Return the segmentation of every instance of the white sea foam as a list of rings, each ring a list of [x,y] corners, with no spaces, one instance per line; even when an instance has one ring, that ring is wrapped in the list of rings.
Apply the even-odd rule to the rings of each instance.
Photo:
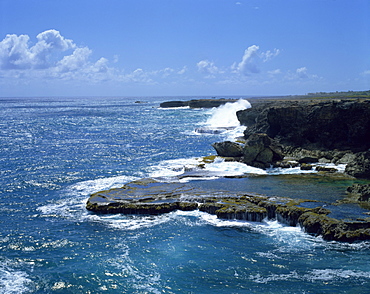
[[[242,136],[245,129],[245,127],[240,125],[240,123],[237,118],[236,112],[240,110],[246,109],[251,107],[251,104],[246,100],[241,99],[236,102],[231,103],[227,103],[216,108],[213,108],[205,112],[208,117],[206,121],[199,123],[200,127],[195,130],[192,134],[203,135],[218,134],[222,134],[225,140],[229,140],[233,141],[237,137]]]
[[[33,282],[25,272],[14,269],[9,260],[1,261],[0,270],[0,293],[13,294],[17,294],[22,293],[29,292]]]
[[[251,104],[246,100],[241,99],[236,102],[232,103],[227,103],[211,110],[211,117],[207,120],[205,124],[212,127],[236,127],[240,125],[236,115],[236,112],[240,110],[246,109],[251,107]]]
[[[357,270],[331,269],[312,269],[314,270],[304,273],[299,273],[296,271],[292,271],[286,274],[278,274],[264,275],[258,274],[248,276],[253,282],[266,284],[270,282],[279,281],[289,281],[296,280],[313,282],[320,281],[326,282],[333,281],[341,281],[349,279],[358,279],[358,280],[370,278],[370,272]]]
[[[91,193],[112,188],[122,187],[126,183],[137,179],[137,177],[121,176],[117,177],[103,178],[99,179],[84,181],[74,184],[66,188],[63,192],[61,199],[55,201],[55,202],[38,207],[37,209],[43,216],[56,217],[61,217],[59,216],[70,218],[74,220],[81,221],[88,219],[94,218],[94,216],[88,213],[85,208],[86,202]]]
[[[180,181],[187,181],[203,179],[214,179],[226,176],[239,176],[251,174],[264,175],[296,174],[311,173],[318,173],[315,169],[316,166],[323,166],[336,168],[340,172],[344,172],[345,164],[336,165],[332,164],[314,164],[312,170],[301,170],[300,167],[288,168],[270,168],[265,170],[258,168],[239,162],[229,162],[220,157],[216,157],[214,161],[209,163],[204,163],[202,158],[184,158],[162,161],[157,165],[149,168],[149,175],[152,177],[165,178],[169,179],[175,177],[180,177],[185,174],[190,173],[189,177],[185,177]],[[191,177],[191,172],[197,173],[196,177]]]
[[[252,226],[256,225],[251,222],[238,220],[226,220],[217,218],[217,216],[215,215],[210,214],[206,213],[202,213],[200,216],[202,220],[206,223],[207,223],[216,227],[254,227]]]
[[[95,215],[91,218],[98,222],[101,222],[111,228],[122,230],[137,230],[145,228],[149,228],[155,226],[168,222],[174,219],[175,215],[172,211],[171,213],[166,214],[149,216],[147,215],[137,215],[125,216],[120,214],[116,215],[102,216]]]
[[[162,161],[161,163],[156,166],[152,166],[149,171],[150,177],[160,177],[164,178],[179,177],[188,173],[189,177],[184,178],[180,181],[189,181],[193,179],[199,180],[200,179],[214,179],[225,176],[239,176],[247,174],[257,174],[264,175],[268,173],[265,170],[257,168],[238,162],[229,162],[220,157],[216,157],[214,161],[209,163],[204,163],[203,158],[183,158],[179,159]],[[191,177],[191,172],[197,173],[197,176]]]
[[[152,293],[157,294],[164,293],[158,289],[162,289],[161,282],[161,276],[156,267],[153,263],[146,267],[145,272],[135,265],[135,263],[130,257],[130,251],[126,244],[121,244],[115,247],[116,251],[121,252],[121,254],[117,254],[115,258],[107,260],[112,271],[104,273],[109,277],[113,277],[116,276],[125,277],[125,281],[127,279],[128,285],[125,285],[144,293]]]
[[[247,174],[257,174],[264,175],[268,173],[265,170],[250,166],[246,164],[239,162],[230,162],[226,161],[222,158],[216,158],[213,162],[205,165],[205,168],[210,171],[213,171],[221,173],[220,174],[224,173],[224,175],[233,176],[235,176]]]

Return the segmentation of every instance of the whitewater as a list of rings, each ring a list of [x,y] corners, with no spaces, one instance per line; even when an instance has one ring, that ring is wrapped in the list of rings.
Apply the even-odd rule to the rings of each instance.
[[[244,129],[236,119],[235,111],[251,107],[248,98],[213,109],[199,109],[181,108],[163,109],[159,107],[160,102],[171,100],[188,100],[195,97],[88,97],[34,98],[0,98],[0,198],[0,293],[333,293],[366,293],[370,285],[370,242],[362,242],[350,244],[323,241],[320,237],[309,236],[298,227],[289,227],[275,221],[265,221],[261,223],[218,219],[213,215],[197,211],[188,212],[178,211],[161,215],[99,215],[86,211],[85,206],[90,193],[121,186],[131,181],[146,177],[159,177],[170,181],[187,171],[197,171],[203,156],[216,155],[210,144],[239,137]],[[350,180],[342,181],[319,180],[312,171],[302,175],[299,169],[274,169],[262,170],[239,163],[218,159],[204,164],[204,177],[180,179],[216,191],[241,191],[302,198],[313,197],[331,201],[344,196],[344,188],[351,184]],[[254,175],[243,179],[226,179],[224,176]],[[344,170],[344,165],[336,167]]]

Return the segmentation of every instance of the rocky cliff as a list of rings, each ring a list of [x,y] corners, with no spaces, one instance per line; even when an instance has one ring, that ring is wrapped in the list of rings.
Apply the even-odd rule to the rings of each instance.
[[[245,133],[245,137],[249,137],[252,133],[263,133],[285,145],[300,147],[311,149],[332,150],[336,149],[341,150],[350,150],[354,152],[367,151],[370,147],[370,100],[341,100],[319,101],[306,100],[290,101],[280,101],[261,103],[255,105],[251,108],[237,112],[237,116],[242,125],[247,126]]]

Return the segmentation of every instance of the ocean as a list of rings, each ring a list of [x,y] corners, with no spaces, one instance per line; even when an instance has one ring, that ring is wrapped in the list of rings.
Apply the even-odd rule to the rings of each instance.
[[[197,165],[200,157],[216,154],[211,144],[218,141],[231,140],[242,133],[243,127],[239,126],[234,112],[251,106],[245,99],[218,109],[160,108],[158,103],[170,100],[188,100],[196,97],[81,97],[31,98],[0,98],[0,293],[246,293],[368,293],[370,288],[370,242],[344,243],[323,241],[320,237],[310,236],[297,227],[290,227],[272,220],[259,223],[218,219],[212,215],[197,211],[187,212],[179,211],[161,215],[98,215],[87,211],[84,206],[90,194],[102,190],[121,186],[130,181],[147,177],[159,177],[171,179]],[[190,183],[218,191],[231,190],[301,198],[318,198],[329,202],[344,196],[345,187],[351,184],[352,180],[334,180],[316,177],[315,173],[300,175],[297,169],[263,171],[240,163],[226,162],[220,159],[206,165],[206,171],[211,171],[213,176],[204,179],[186,178]],[[225,179],[221,175],[254,174],[244,179]],[[215,127],[230,127],[225,132],[211,132]]]

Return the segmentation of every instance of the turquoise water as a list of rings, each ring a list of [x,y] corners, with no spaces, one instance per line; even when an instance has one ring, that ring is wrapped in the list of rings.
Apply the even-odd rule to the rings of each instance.
[[[200,212],[175,212],[158,216],[96,215],[85,210],[85,203],[91,193],[101,190],[120,186],[132,180],[153,175],[170,176],[194,164],[194,158],[215,153],[210,143],[223,140],[231,134],[198,134],[193,131],[198,127],[206,125],[207,120],[215,115],[214,110],[158,109],[159,102],[189,98],[185,97],[87,98],[0,98],[0,198],[0,293],[333,293],[366,293],[370,285],[370,243],[345,244],[334,242],[325,242],[320,238],[307,235],[298,228],[287,227],[274,221],[259,223],[219,220],[213,216]],[[311,195],[320,192],[332,199],[342,184],[334,185],[325,181],[308,180],[304,183],[294,179],[266,175],[235,183],[232,179],[201,182],[213,189],[241,189],[246,191],[277,195],[289,192],[296,195]],[[244,172],[250,168],[237,165],[227,165],[223,162],[208,166],[213,171]]]

